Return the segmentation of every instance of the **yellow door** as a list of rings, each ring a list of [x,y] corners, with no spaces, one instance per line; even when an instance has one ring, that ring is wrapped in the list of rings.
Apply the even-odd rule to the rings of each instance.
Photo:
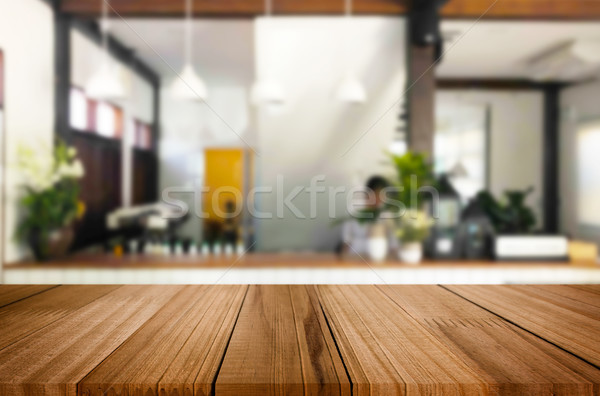
[[[245,178],[245,153],[243,149],[205,149],[205,186],[208,190],[203,197],[203,203],[204,213],[208,214],[208,222],[214,222],[221,223],[225,220],[223,214],[227,212],[226,202],[233,202],[238,212],[242,209],[244,204]]]

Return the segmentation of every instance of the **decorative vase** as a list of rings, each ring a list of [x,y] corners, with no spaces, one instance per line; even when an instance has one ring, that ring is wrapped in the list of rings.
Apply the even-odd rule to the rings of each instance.
[[[401,261],[407,264],[415,265],[419,264],[422,260],[423,254],[423,245],[419,242],[411,242],[407,243],[403,243],[399,251],[399,257]]]
[[[388,249],[388,241],[386,237],[385,226],[381,223],[375,223],[370,227],[369,237],[367,243],[367,247],[369,258],[374,262],[381,262],[387,257]]]
[[[53,230],[46,234],[38,230],[31,232],[28,237],[28,242],[32,252],[36,261],[47,261],[51,259],[63,257],[68,251],[74,239],[74,233],[72,225],[68,225],[58,229]]]

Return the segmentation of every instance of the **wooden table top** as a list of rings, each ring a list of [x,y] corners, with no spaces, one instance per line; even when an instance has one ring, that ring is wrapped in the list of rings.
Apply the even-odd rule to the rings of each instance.
[[[42,262],[26,261],[5,265],[4,270],[35,268],[63,268],[67,269],[84,268],[108,268],[151,269],[180,268],[186,269],[199,268],[227,268],[235,265],[237,269],[277,268],[364,268],[370,265],[380,268],[450,268],[463,267],[472,268],[483,267],[522,268],[527,267],[531,268],[552,267],[556,268],[577,266],[587,268],[593,267],[600,270],[600,266],[592,264],[577,264],[561,261],[529,261],[523,262],[513,261],[503,262],[487,260],[451,260],[425,261],[417,266],[407,264],[391,259],[381,263],[366,263],[361,257],[351,257],[341,258],[334,254],[324,253],[249,253],[242,256],[218,257],[187,256],[135,255],[126,255],[119,257],[112,254],[94,254],[84,253],[72,255],[55,261]]]
[[[0,395],[284,395],[402,395],[406,394],[463,395],[596,395],[600,394],[600,285],[548,286],[447,286],[231,285],[123,286],[84,286],[0,286]]]

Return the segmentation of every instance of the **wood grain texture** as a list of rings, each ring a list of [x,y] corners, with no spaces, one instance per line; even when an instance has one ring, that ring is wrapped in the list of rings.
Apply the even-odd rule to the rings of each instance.
[[[597,394],[600,381],[600,370],[545,341],[509,323],[489,312],[438,286],[380,286],[381,290],[412,317],[485,380],[489,388],[488,393],[506,395],[532,395],[549,394],[556,395]]]
[[[597,306],[588,304],[577,299],[568,298],[538,287],[493,285],[480,286],[476,285],[462,286],[444,286],[466,299],[489,310],[497,315],[570,352],[596,366],[600,368],[600,317]]]
[[[38,330],[64,317],[100,297],[118,288],[120,286],[60,286],[39,294],[33,295],[28,298],[6,306],[0,309],[0,344],[0,350]]]
[[[573,288],[587,292],[592,293],[599,295],[600,295],[600,285],[568,285],[568,287]]]
[[[57,287],[53,285],[4,285],[0,290],[0,308],[20,300],[24,299],[33,295],[38,294],[55,287]]]
[[[231,315],[221,315],[219,324],[210,323],[216,318],[210,314],[206,315],[209,310],[219,311],[239,310],[246,286],[185,286],[159,311],[113,353],[80,382],[79,387],[79,395],[158,395],[161,378],[167,374],[160,388],[161,395],[171,394],[191,394],[197,375],[201,390],[215,380],[207,376],[216,373],[215,366],[221,361],[226,345],[221,337],[229,338],[234,322]],[[212,355],[192,356],[208,349]],[[216,339],[218,348],[209,348]],[[223,327],[219,326],[228,317],[228,323]],[[183,368],[188,371],[185,376],[180,374]],[[209,328],[212,333],[204,333]],[[200,344],[201,349],[195,349]],[[184,393],[178,393],[182,388]]]
[[[77,394],[77,383],[108,356],[170,299],[177,291],[181,290],[181,286],[123,286],[81,307],[48,326],[0,351],[0,395],[28,395],[73,396]],[[80,286],[77,288],[91,288],[90,286]]]
[[[306,286],[269,285],[250,287],[216,382],[216,395],[350,395],[350,386],[343,366],[318,303],[314,288]]]
[[[351,379],[354,395],[371,395],[375,394],[396,395],[420,394],[439,395],[486,395],[487,386],[483,378],[474,370],[468,366],[381,291],[373,286],[318,286],[319,295],[326,315],[329,321],[341,355]]]
[[[160,394],[172,396],[186,395],[205,396],[212,395],[214,391],[214,383],[221,363],[248,288],[247,286],[231,286],[226,289],[213,287],[206,298],[210,303],[202,305],[198,304],[198,310],[205,310],[202,319],[161,378],[159,385]]]
[[[308,286],[304,285],[154,286],[58,286],[48,289],[22,289],[0,286],[0,296],[24,297],[0,309],[0,395],[55,396],[94,395],[119,396],[298,395],[480,395],[600,395],[600,369],[596,363],[600,317],[600,285],[559,286]]]

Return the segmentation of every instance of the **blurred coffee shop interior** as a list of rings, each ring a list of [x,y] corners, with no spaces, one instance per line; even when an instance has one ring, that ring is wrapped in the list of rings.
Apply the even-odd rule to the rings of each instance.
[[[589,1],[475,0],[434,0],[411,3],[405,0],[247,1],[218,2],[205,0],[137,1],[111,0],[0,0],[0,123],[2,175],[1,230],[2,277],[5,283],[128,283],[213,282],[282,282],[389,283],[600,282],[597,247],[600,241],[600,6]],[[345,251],[346,195],[331,195],[331,188],[358,189],[378,174],[393,186],[414,170],[439,190],[439,215],[425,230],[401,221],[391,230],[398,246],[374,231],[377,221],[358,224],[366,243],[364,252]],[[216,195],[215,191],[232,187],[242,193]],[[328,190],[312,198],[310,186]],[[281,205],[287,195],[293,205]]]

